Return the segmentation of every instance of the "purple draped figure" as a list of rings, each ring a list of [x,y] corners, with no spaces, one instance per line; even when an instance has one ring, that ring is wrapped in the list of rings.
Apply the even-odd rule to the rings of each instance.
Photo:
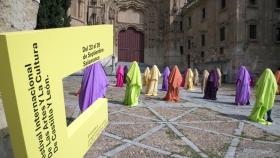
[[[218,89],[219,83],[219,79],[218,72],[215,70],[211,70],[211,71],[208,78],[206,85],[205,91],[204,93],[204,97],[202,98],[207,99],[215,100],[217,99],[216,97]]]
[[[166,66],[163,73],[163,77],[162,88],[163,91],[167,91],[168,89],[168,78],[170,74],[170,70],[168,66]]]
[[[124,81],[124,69],[122,65],[119,65],[118,70],[117,68],[116,76],[117,80],[116,87],[123,87]]]
[[[125,64],[124,69],[124,83],[126,83],[126,77],[128,72],[128,68]]]
[[[236,92],[235,103],[238,105],[242,105],[249,104],[250,96],[250,81],[251,83],[250,75],[246,68],[243,66],[241,66],[237,75],[236,84]]]
[[[109,84],[109,83],[104,70],[100,62],[97,62],[92,65],[84,69],[84,75],[82,81],[79,98],[79,104],[81,112],[85,111],[88,107],[94,103],[98,98],[104,98],[106,93],[106,90]]]

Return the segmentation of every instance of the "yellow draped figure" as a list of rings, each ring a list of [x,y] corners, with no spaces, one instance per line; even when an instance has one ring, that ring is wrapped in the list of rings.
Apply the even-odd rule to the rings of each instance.
[[[150,75],[150,71],[149,67],[146,67],[145,71],[144,72],[142,80],[143,82],[143,86],[146,86],[145,93],[149,92],[148,91],[148,87],[150,86],[148,86]]]
[[[187,75],[186,75],[184,88],[188,90],[194,89],[193,88],[193,81],[194,75],[192,70],[191,69],[190,67],[187,71]]]
[[[201,81],[201,88],[203,95],[204,93],[204,92],[206,85],[208,79],[209,73],[206,69],[205,71],[204,69],[203,74]]]
[[[197,86],[199,85],[199,74],[197,69],[194,69],[194,85]]]
[[[150,76],[148,86],[147,84],[148,89],[147,90],[146,95],[151,96],[157,96],[158,88],[158,82],[159,78],[161,75],[161,74],[157,66],[155,65],[154,65],[151,70],[150,72]]]
[[[217,86],[221,87],[222,83],[222,74],[220,68],[218,68],[216,69],[218,74],[219,80],[218,79],[219,83],[218,81],[219,85]]]

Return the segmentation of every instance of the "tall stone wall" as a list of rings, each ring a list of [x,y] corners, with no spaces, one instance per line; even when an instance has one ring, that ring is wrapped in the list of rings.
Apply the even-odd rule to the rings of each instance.
[[[13,31],[30,30],[34,29],[36,25],[37,15],[39,4],[39,0],[0,0],[0,32],[9,32]]]

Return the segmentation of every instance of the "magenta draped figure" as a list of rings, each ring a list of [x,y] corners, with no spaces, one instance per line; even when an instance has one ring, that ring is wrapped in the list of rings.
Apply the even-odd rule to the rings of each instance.
[[[251,83],[250,75],[246,68],[243,66],[241,66],[237,75],[236,84],[236,92],[235,103],[238,105],[242,105],[249,104],[250,96],[250,81]]]
[[[128,72],[128,68],[125,64],[124,69],[124,83],[126,83],[126,77]]]
[[[106,93],[106,90],[109,84],[109,83],[104,70],[100,62],[97,62],[92,65],[84,69],[84,73],[81,86],[79,98],[79,104],[81,112],[85,111],[88,107],[94,103],[98,98],[104,98]]]
[[[116,87],[123,87],[124,83],[124,69],[122,65],[119,65],[118,70],[117,68],[116,76],[117,80]]]
[[[168,66],[166,66],[163,73],[163,77],[162,88],[163,91],[167,91],[168,89],[168,78],[170,74],[170,70]]]

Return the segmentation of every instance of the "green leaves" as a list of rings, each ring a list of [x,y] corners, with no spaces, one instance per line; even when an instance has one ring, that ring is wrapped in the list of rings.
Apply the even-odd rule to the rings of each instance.
[[[67,27],[70,26],[71,17],[66,13],[71,5],[71,0],[41,0],[37,17],[37,24],[36,29],[40,29],[53,28]]]

